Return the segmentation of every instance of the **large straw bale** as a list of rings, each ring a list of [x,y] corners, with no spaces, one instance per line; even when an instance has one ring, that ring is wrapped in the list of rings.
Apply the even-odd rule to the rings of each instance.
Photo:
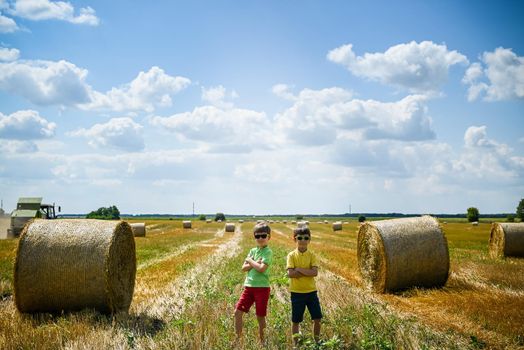
[[[130,223],[130,225],[133,231],[134,236],[137,237],[145,237],[146,235],[146,227],[145,223]]]
[[[338,221],[332,224],[332,228],[334,232],[335,231],[342,230],[342,222]]]
[[[192,228],[192,224],[191,221],[187,220],[184,220],[183,223],[183,227],[184,229],[188,229]]]
[[[226,223],[225,228],[225,232],[234,232],[235,230],[235,224],[233,223]]]
[[[127,312],[131,303],[135,281],[136,267],[135,244],[131,226],[123,221],[85,220],[37,220],[25,226],[19,240],[14,269],[14,294],[16,307],[22,313],[71,311],[87,308],[93,308],[103,313]]]
[[[489,255],[494,258],[508,256],[524,256],[524,223],[492,223],[489,245]]]
[[[211,219],[206,219],[206,223],[211,223]]]
[[[359,269],[364,283],[370,288],[377,292],[396,291],[414,286],[427,287],[443,286],[446,282],[449,272],[449,255],[447,241],[436,219],[430,216],[423,216],[414,218],[405,218],[371,222],[367,222],[360,226],[357,243],[357,253]]]

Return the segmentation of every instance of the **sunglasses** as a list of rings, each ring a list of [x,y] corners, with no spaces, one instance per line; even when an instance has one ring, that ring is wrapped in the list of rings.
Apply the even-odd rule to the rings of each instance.
[[[265,239],[269,236],[266,234],[261,234],[259,235],[254,235],[254,238],[257,239]]]
[[[310,239],[310,237],[308,236],[297,236],[297,238],[296,236],[297,240],[301,241],[302,240],[306,240],[306,241]]]

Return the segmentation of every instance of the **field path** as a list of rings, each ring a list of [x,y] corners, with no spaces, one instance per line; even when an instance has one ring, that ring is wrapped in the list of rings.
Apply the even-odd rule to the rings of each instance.
[[[240,253],[240,241],[242,237],[241,225],[237,225],[234,233],[231,239],[219,245],[211,255],[197,265],[178,277],[161,292],[157,293],[153,300],[135,306],[134,312],[147,314],[148,316],[165,320],[169,320],[178,316],[184,311],[186,303],[190,303],[208,290],[216,285],[222,268],[226,261],[234,257]],[[216,233],[220,235],[220,231]],[[223,229],[221,233],[224,234]]]
[[[179,247],[175,250],[166,254],[160,256],[154,259],[148,260],[142,263],[137,266],[137,270],[141,270],[157,264],[163,261],[171,259],[182,254],[195,247],[201,247],[212,246],[212,241],[216,239],[224,236],[224,229],[219,229],[214,236],[214,238],[198,242],[194,242],[183,245]]]

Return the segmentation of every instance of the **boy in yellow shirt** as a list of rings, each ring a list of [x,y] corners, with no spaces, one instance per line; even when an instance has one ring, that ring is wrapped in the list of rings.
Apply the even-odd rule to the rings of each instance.
[[[298,333],[300,324],[303,320],[305,309],[307,307],[314,324],[313,330],[315,341],[319,341],[322,313],[318,296],[314,277],[318,275],[318,266],[315,255],[308,249],[308,245],[311,240],[311,233],[308,227],[306,226],[294,229],[293,238],[296,244],[297,248],[288,254],[287,259],[287,273],[290,278],[290,286],[292,309],[292,332],[293,336]],[[298,339],[295,338],[295,345]]]

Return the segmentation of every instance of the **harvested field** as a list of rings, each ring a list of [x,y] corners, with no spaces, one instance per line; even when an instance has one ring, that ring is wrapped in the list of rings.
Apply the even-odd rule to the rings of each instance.
[[[17,239],[0,241],[0,349],[32,348],[47,349],[97,349],[104,348],[137,349],[230,349],[234,336],[232,316],[234,305],[240,294],[245,275],[239,269],[247,253],[255,244],[251,234],[254,223],[237,224],[235,234],[224,234],[224,223],[193,222],[192,229],[183,229],[180,220],[146,220],[147,236],[136,239],[137,275],[134,295],[129,314],[109,317],[92,310],[59,315],[43,314],[23,316],[16,311],[12,295],[12,262]],[[443,288],[413,288],[392,294],[377,294],[363,288],[357,262],[357,222],[351,221],[334,233],[331,225],[311,223],[312,239],[309,248],[319,256],[320,268],[317,285],[325,316],[321,337],[328,343],[321,349],[457,349],[500,348],[515,349],[524,347],[524,265],[523,258],[491,259],[488,254],[490,225],[481,222],[478,226],[449,222],[443,229],[448,241],[450,260],[450,276]],[[289,294],[285,274],[285,257],[294,246],[292,238],[292,224],[276,223],[271,225],[272,235],[269,243],[274,253],[274,263],[271,269],[272,294],[267,321],[268,349],[288,349],[291,343]],[[245,342],[239,345],[241,349],[260,349],[255,340],[257,329],[256,320],[252,311],[245,319]],[[303,330],[304,349],[311,336],[311,322],[306,315]]]

